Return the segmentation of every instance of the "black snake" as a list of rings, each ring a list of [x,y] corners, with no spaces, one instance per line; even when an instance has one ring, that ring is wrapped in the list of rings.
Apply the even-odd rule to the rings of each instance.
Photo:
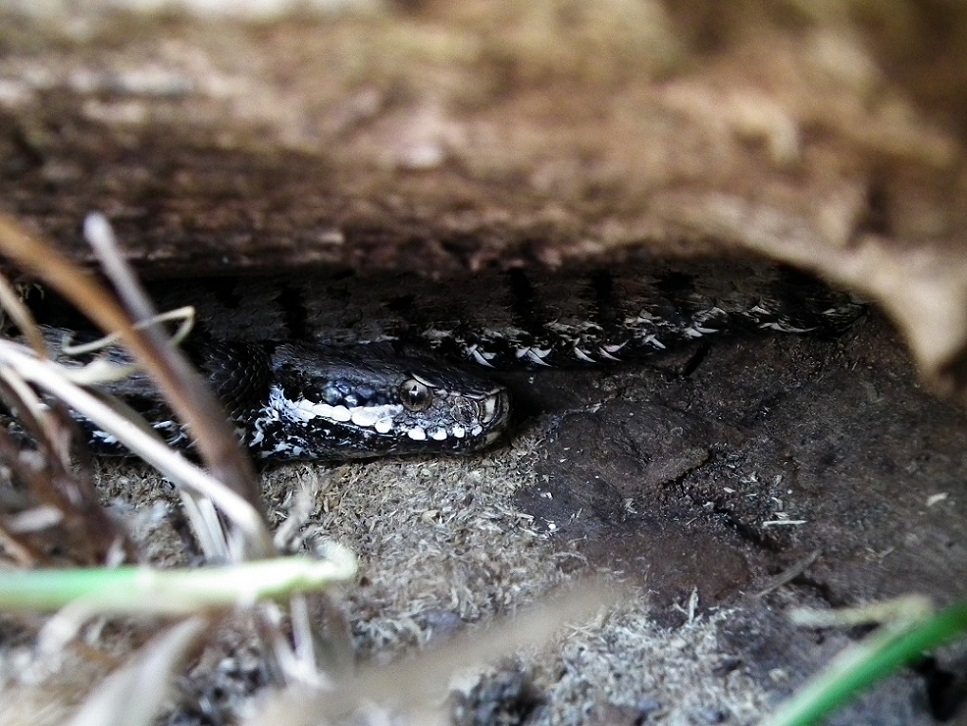
[[[609,269],[536,274],[517,271],[438,283],[415,275],[393,274],[363,276],[346,272],[299,277],[209,279],[188,284],[163,282],[152,289],[162,308],[189,303],[197,307],[201,331],[186,347],[225,404],[243,443],[261,459],[342,459],[425,452],[472,452],[491,444],[505,429],[512,413],[507,389],[487,377],[485,369],[594,364],[649,355],[717,333],[768,330],[799,333],[835,334],[847,328],[865,308],[851,298],[792,271],[748,263],[712,262],[629,268],[619,273]],[[148,417],[171,444],[185,444],[188,434],[173,421],[145,378],[137,376],[114,389]],[[102,451],[116,443],[102,432],[92,431],[92,439]]]

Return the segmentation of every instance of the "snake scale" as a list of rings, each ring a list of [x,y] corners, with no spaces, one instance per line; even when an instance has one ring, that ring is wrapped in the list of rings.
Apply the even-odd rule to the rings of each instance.
[[[226,406],[242,442],[260,459],[343,459],[415,453],[480,451],[505,431],[511,412],[510,394],[486,372],[520,367],[585,366],[655,355],[683,343],[718,334],[769,331],[831,335],[844,331],[864,310],[862,303],[791,270],[755,263],[695,262],[547,272],[512,271],[437,282],[412,274],[357,274],[347,271],[299,276],[207,279],[181,282],[166,281],[148,287],[162,309],[188,304],[196,306],[200,328],[185,347]],[[189,439],[142,376],[136,376],[112,390],[132,404],[174,445]],[[107,452],[115,442],[96,429],[90,433],[96,448]]]

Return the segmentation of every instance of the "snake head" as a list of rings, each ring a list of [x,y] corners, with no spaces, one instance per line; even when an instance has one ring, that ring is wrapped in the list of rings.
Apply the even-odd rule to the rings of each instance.
[[[445,363],[418,355],[399,355],[387,344],[371,344],[350,349],[328,348],[286,344],[276,347],[270,357],[271,375],[266,403],[256,414],[244,438],[259,458],[343,459],[419,453],[464,453],[479,450],[494,442],[505,429],[510,417],[509,395],[505,387]]]

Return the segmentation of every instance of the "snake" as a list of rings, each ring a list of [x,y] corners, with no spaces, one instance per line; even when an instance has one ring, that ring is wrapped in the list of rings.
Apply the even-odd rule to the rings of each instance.
[[[347,270],[301,275],[220,278],[160,283],[148,287],[162,308],[190,303],[197,309],[200,330],[185,348],[222,402],[242,444],[260,460],[344,460],[394,455],[478,452],[492,445],[507,430],[514,411],[510,393],[491,373],[521,368],[584,367],[646,358],[721,335],[772,332],[833,336],[843,332],[865,313],[866,304],[795,271],[757,262],[670,263],[550,272],[515,270],[454,280],[433,280],[419,274],[395,272],[362,274]],[[172,446],[190,446],[190,438],[144,376],[137,374],[109,390],[134,406]],[[95,452],[117,453],[118,443],[109,434],[87,427]]]

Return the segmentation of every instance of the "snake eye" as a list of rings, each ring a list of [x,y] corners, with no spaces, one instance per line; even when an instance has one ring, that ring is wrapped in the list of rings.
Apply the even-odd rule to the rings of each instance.
[[[401,386],[399,392],[401,400],[405,408],[411,411],[418,412],[426,410],[430,405],[432,401],[432,394],[430,390],[426,385],[415,379],[408,379]]]

